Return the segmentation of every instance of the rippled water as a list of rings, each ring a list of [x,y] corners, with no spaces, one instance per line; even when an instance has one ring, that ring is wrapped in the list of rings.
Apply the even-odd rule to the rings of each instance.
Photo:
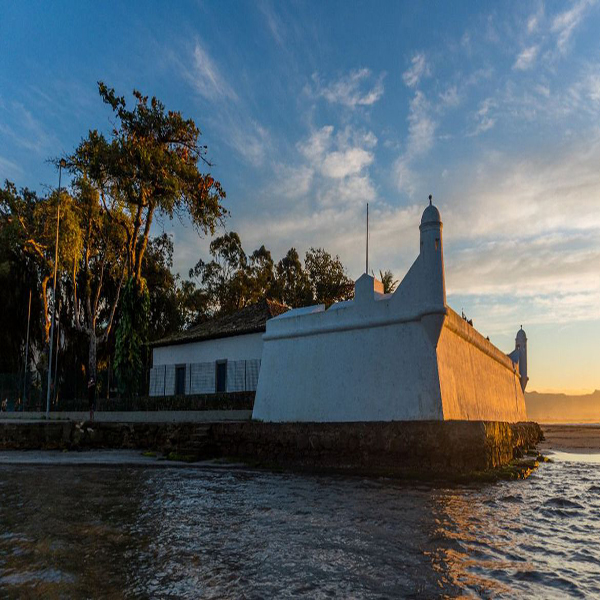
[[[0,470],[0,593],[1,597],[112,598],[258,598],[304,596],[311,598],[337,597],[370,598],[393,597],[425,598],[458,596],[552,598],[600,596],[600,463],[576,461],[546,464],[526,481],[463,487],[432,487],[387,480],[279,474],[241,470],[170,468],[1,465]]]

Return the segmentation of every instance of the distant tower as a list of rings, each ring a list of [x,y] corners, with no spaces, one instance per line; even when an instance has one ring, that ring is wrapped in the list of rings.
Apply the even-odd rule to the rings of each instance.
[[[516,336],[515,341],[515,355],[518,355],[518,361],[520,376],[520,380],[522,389],[524,392],[528,381],[527,370],[527,338],[522,326],[521,327]]]
[[[439,211],[432,203],[432,196],[429,195],[429,204],[423,213],[420,226],[420,256],[424,263],[424,273],[427,280],[423,282],[426,291],[427,297],[431,305],[440,305],[445,306],[446,302],[445,277],[444,272],[442,230],[443,226]]]

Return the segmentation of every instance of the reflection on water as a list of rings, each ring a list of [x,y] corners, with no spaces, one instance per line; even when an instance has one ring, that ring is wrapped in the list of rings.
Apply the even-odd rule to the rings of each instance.
[[[459,595],[491,597],[598,597],[600,593],[600,464],[560,462],[545,465],[525,482],[445,488],[400,483],[382,479],[342,478],[240,471],[98,467],[0,466],[0,595],[9,597],[38,596],[62,598],[111,597],[211,598],[320,597],[455,597]]]

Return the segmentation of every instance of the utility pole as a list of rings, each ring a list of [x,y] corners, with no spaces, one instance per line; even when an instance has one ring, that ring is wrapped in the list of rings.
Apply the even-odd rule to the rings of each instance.
[[[29,294],[28,315],[27,323],[26,346],[25,358],[24,375],[24,383],[22,405],[22,411],[26,410],[25,409],[25,405],[27,389],[28,360],[29,335],[30,333],[30,322],[31,308],[32,292],[30,288]]]
[[[54,330],[56,314],[56,296],[57,278],[58,256],[59,229],[60,217],[61,176],[63,167],[66,167],[66,161],[62,158],[59,163],[59,180],[57,200],[57,220],[56,227],[55,250],[54,272],[53,283],[53,311],[51,325],[51,331],[49,349],[48,371],[47,384],[46,413],[46,418],[49,419],[50,407],[50,401],[52,381],[52,369],[53,347]]]
[[[366,268],[365,273],[368,274],[369,270],[369,205],[367,202],[366,209]]]

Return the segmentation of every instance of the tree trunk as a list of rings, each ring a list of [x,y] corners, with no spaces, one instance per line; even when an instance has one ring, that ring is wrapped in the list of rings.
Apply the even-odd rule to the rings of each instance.
[[[88,381],[93,378],[95,382],[96,380],[97,351],[97,337],[94,329],[92,328],[89,332],[89,345],[88,368]]]

